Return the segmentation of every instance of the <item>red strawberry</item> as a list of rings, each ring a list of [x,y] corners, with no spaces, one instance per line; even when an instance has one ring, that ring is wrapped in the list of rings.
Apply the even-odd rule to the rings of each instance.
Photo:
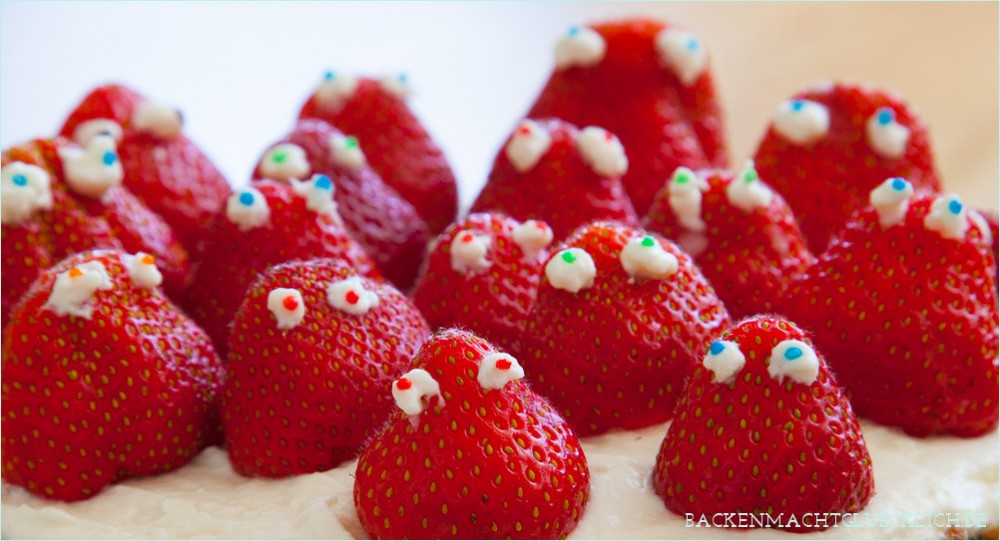
[[[451,225],[434,241],[412,297],[433,328],[460,327],[471,331],[504,349],[515,350],[524,329],[528,314],[534,304],[542,268],[549,255],[547,248],[554,234],[545,222],[532,220],[522,223],[500,214],[471,214],[464,221]]]
[[[220,353],[225,354],[231,323],[249,288],[270,266],[290,261],[327,257],[342,260],[364,276],[379,277],[371,259],[343,228],[332,201],[332,193],[321,184],[311,181],[297,190],[289,185],[263,179],[234,192],[205,234],[198,256],[198,265],[191,285],[185,293],[182,303],[190,315],[204,327]]]
[[[140,200],[157,213],[168,223],[185,246],[191,248],[230,192],[228,183],[203,152],[181,132],[183,119],[179,111],[150,102],[137,92],[122,85],[110,84],[93,89],[69,116],[59,133],[85,146],[92,137],[100,133],[109,133],[116,139],[124,173],[124,183]]]
[[[858,414],[918,436],[942,433],[971,437],[993,430],[998,420],[998,321],[996,288],[989,240],[955,195],[913,194],[912,184],[894,177],[872,192],[872,205],[859,210],[805,274],[789,285],[780,312],[811,333],[847,392]]]
[[[673,421],[659,451],[653,476],[654,488],[674,514],[693,514],[695,521],[718,514],[743,513],[782,519],[781,529],[797,532],[824,530],[835,523],[838,514],[860,512],[875,492],[872,464],[857,418],[826,364],[802,331],[785,321],[761,315],[740,323],[715,340],[687,383]]]
[[[118,480],[174,470],[190,461],[215,434],[214,397],[223,376],[222,365],[205,333],[176,308],[156,287],[162,278],[151,255],[99,250],[77,254],[44,271],[16,307],[10,324],[5,331],[2,357],[3,479],[38,495],[68,501],[87,499]]]
[[[691,258],[670,242],[618,224],[597,222],[580,228],[565,241],[565,248],[554,254],[547,263],[534,310],[530,314],[520,356],[531,375],[534,387],[549,398],[580,435],[598,434],[617,427],[635,429],[670,419],[685,380],[703,348],[730,320],[725,308]]]
[[[751,161],[738,175],[730,171],[712,170],[694,172],[686,168],[678,168],[671,180],[658,195],[643,222],[644,228],[676,242],[692,257],[709,280],[733,317],[742,317],[772,311],[772,303],[791,279],[803,272],[813,259],[806,246],[792,212],[782,197],[774,193],[757,175]]]
[[[62,139],[34,141],[3,151],[0,185],[2,192],[3,299],[4,322],[15,303],[43,269],[68,255],[91,248],[123,248],[128,251],[146,251],[156,257],[165,277],[165,288],[169,294],[176,294],[186,286],[188,279],[188,256],[165,223],[120,185],[121,171],[113,140],[100,136],[84,150]]]
[[[422,261],[429,235],[425,223],[410,203],[403,199],[378,176],[367,164],[367,158],[356,138],[346,136],[323,120],[301,120],[289,136],[271,147],[263,156],[255,173],[256,178],[268,178],[292,182],[309,178],[310,174],[325,174],[332,183],[337,209],[348,231],[375,261],[383,275],[404,290],[412,286]]]
[[[392,286],[358,276],[355,270],[332,258],[276,265],[254,283],[235,317],[227,361],[229,370],[225,384],[223,415],[229,459],[236,471],[247,476],[281,477],[326,470],[355,457],[362,443],[382,425],[393,404],[385,392],[397,374],[402,373],[431,331],[417,309]]]
[[[413,205],[426,222],[432,233],[437,234],[455,219],[458,206],[457,186],[455,178],[443,153],[404,101],[409,89],[405,75],[377,80],[331,72],[327,72],[321,85],[304,105],[299,118],[317,118],[325,120],[344,132],[355,136],[363,143],[369,163],[385,182]]]
[[[992,241],[992,252],[994,259],[994,277],[1000,285],[1000,272],[997,263],[1000,256],[1000,218],[995,210],[982,210],[978,212],[985,220],[990,232],[990,237]]]
[[[754,159],[760,175],[788,201],[796,215],[810,247],[817,252],[824,249],[833,234],[840,230],[853,211],[866,205],[869,192],[889,177],[907,177],[918,190],[939,190],[939,182],[926,129],[923,123],[899,96],[877,88],[842,83],[809,88],[781,104],[757,149]]]
[[[620,136],[632,163],[622,182],[636,210],[643,215],[666,179],[679,166],[698,168],[727,165],[721,114],[705,47],[693,34],[675,26],[648,19],[631,19],[571,28],[556,47],[556,68],[527,116],[560,118],[577,125],[598,125]]]
[[[584,454],[574,434],[556,411],[521,380],[525,373],[513,357],[495,351],[489,343],[463,331],[447,330],[437,334],[421,348],[410,370],[392,384],[392,394],[400,409],[394,410],[384,428],[363,450],[356,471],[354,490],[355,505],[362,527],[373,538],[560,539],[572,532],[582,515],[589,496],[589,472]]]
[[[601,128],[589,127],[579,130],[574,126],[557,119],[535,121],[524,120],[507,141],[504,149],[496,158],[487,183],[472,206],[472,212],[503,212],[518,220],[543,219],[550,225],[557,239],[562,239],[578,226],[594,220],[616,220],[631,226],[638,223],[635,213],[623,190],[620,178],[629,166],[625,151],[615,135]]]

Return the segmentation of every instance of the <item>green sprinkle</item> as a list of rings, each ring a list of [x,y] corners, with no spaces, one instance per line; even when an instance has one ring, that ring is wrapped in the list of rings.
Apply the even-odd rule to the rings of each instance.
[[[570,263],[571,264],[575,262],[577,258],[575,254],[574,254],[570,251],[566,251],[564,252],[563,252],[561,257],[566,263]]]
[[[759,179],[759,176],[756,170],[752,168],[745,170],[743,179],[744,183],[749,184]]]
[[[345,139],[345,146],[348,148],[354,148],[358,147],[358,142],[357,138],[353,136],[350,136]]]
[[[280,152],[275,152],[272,156],[272,161],[279,164],[284,163],[288,157],[287,153],[283,151],[278,151]]]
[[[655,241],[652,237],[648,236],[647,236],[642,239],[641,244],[642,246],[647,247],[652,247],[655,245]]]
[[[677,175],[676,175],[674,179],[674,183],[675,182],[678,184],[685,184],[689,182],[691,180],[689,175],[685,173],[681,173]]]

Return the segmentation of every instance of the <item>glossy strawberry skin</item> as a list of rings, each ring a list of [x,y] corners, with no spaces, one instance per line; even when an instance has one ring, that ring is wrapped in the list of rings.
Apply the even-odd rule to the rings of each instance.
[[[382,275],[403,290],[409,289],[413,284],[423,259],[429,235],[426,225],[414,207],[387,185],[371,167],[364,165],[354,171],[336,162],[331,155],[329,138],[343,133],[321,119],[300,120],[292,133],[279,143],[292,143],[304,149],[313,173],[328,175],[335,186],[334,196],[338,211],[348,231],[375,261]],[[262,178],[259,167],[255,178]]]
[[[534,388],[550,399],[580,436],[598,434],[614,428],[635,429],[670,420],[685,379],[711,339],[730,323],[727,311],[691,258],[670,242],[656,238],[663,249],[678,258],[679,272],[664,280],[631,279],[622,268],[618,254],[627,242],[646,233],[608,222],[594,222],[575,231],[561,247],[576,247],[586,250],[594,260],[597,271],[594,285],[575,294],[553,287],[544,275],[541,281],[536,304],[529,318],[519,357]]]
[[[264,196],[270,209],[270,219],[265,225],[244,231],[228,219],[224,208],[217,216],[198,247],[197,264],[192,283],[183,296],[181,304],[206,331],[221,354],[225,355],[232,321],[250,286],[270,266],[291,261],[328,257],[343,260],[364,276],[375,277],[379,275],[372,260],[338,223],[334,215],[317,213],[307,209],[305,199],[297,195],[288,185],[269,180],[262,180],[249,184]]]
[[[940,185],[926,128],[920,118],[900,97],[883,90],[858,85],[841,83],[802,91],[793,98],[810,100],[828,107],[830,117],[827,135],[808,145],[796,145],[783,138],[771,124],[755,152],[754,160],[759,174],[788,201],[799,220],[801,228],[811,249],[817,253],[825,249],[831,237],[840,230],[853,211],[867,205],[869,192],[889,177],[903,177],[909,180],[917,190],[939,191]],[[898,122],[911,130],[905,153],[899,158],[884,157],[872,150],[866,139],[866,122],[881,107],[889,107],[894,111]]]
[[[709,184],[709,189],[701,194],[701,216],[707,227],[703,234],[693,233],[684,227],[670,206],[668,188],[661,190],[642,223],[645,229],[676,242],[690,254],[711,284],[733,318],[740,318],[773,311],[773,304],[789,281],[804,271],[814,259],[806,245],[792,211],[780,195],[775,194],[767,207],[747,212],[729,202],[726,189],[730,182],[741,182],[730,170],[705,170],[696,173]],[[692,235],[701,235],[706,244],[705,250],[693,250],[684,242]]]
[[[809,341],[804,332],[788,322],[770,316],[759,316],[737,323],[720,338],[738,344],[746,363],[731,382],[715,383],[713,372],[699,363],[687,383],[675,416],[657,456],[653,478],[654,488],[673,513],[711,516],[717,513],[749,513],[798,518],[798,526],[790,525],[784,529],[797,532],[821,530],[833,524],[833,516],[826,527],[815,527],[815,514],[837,514],[861,511],[875,492],[872,463],[856,416],[829,369],[821,359],[817,379],[808,385],[786,378],[779,381],[770,375],[767,368],[772,348],[783,340]]]
[[[170,225],[181,242],[189,249],[193,247],[229,194],[230,188],[227,181],[201,149],[183,134],[165,140],[137,130],[132,126],[132,117],[137,107],[147,101],[142,95],[132,89],[120,84],[109,84],[93,89],[70,114],[60,132],[63,137],[72,138],[77,127],[88,120],[101,119],[113,120],[122,127],[122,138],[118,143],[118,150],[125,174],[124,185]]]
[[[545,221],[552,229],[556,239],[562,239],[577,227],[594,220],[615,220],[631,226],[637,225],[638,219],[625,193],[620,179],[616,177],[604,177],[595,172],[578,151],[575,141],[579,133],[577,127],[557,119],[536,121],[552,138],[551,146],[535,166],[524,172],[518,172],[502,150],[496,157],[487,182],[471,208],[471,212],[502,212],[518,220],[536,219]]]
[[[578,523],[589,497],[589,472],[581,445],[560,415],[522,380],[508,382],[503,388],[485,392],[477,382],[478,361],[494,350],[487,342],[459,330],[445,330],[435,335],[423,347],[411,366],[426,370],[439,382],[442,397],[430,399],[429,407],[418,416],[416,424],[398,408],[391,413],[385,427],[363,450],[357,467],[354,491],[355,506],[362,526],[373,538],[564,539]]]
[[[379,81],[364,77],[358,79],[357,88],[341,108],[327,107],[313,96],[303,105],[299,118],[317,118],[325,120],[349,135],[355,136],[360,140],[370,164],[386,183],[412,204],[427,223],[431,233],[437,234],[455,219],[458,208],[457,182],[444,154],[403,99],[384,88]]]
[[[42,497],[71,501],[92,497],[109,484],[126,478],[155,474],[176,469],[190,461],[216,435],[215,396],[223,378],[223,367],[207,336],[159,291],[133,285],[121,261],[123,252],[99,250],[74,255],[42,273],[15,309],[3,340],[3,479]],[[57,274],[88,261],[100,261],[113,279],[114,289],[97,291],[93,317],[60,316],[42,307],[49,297]]]
[[[992,253],[994,260],[994,275],[997,280],[997,284],[1000,285],[1000,271],[998,271],[998,264],[1000,256],[1000,219],[996,211],[988,210],[981,210],[980,213],[985,219],[990,230],[992,242]]]
[[[390,396],[384,392],[398,374],[402,373],[431,331],[417,309],[392,286],[365,278],[364,287],[378,295],[379,305],[360,317],[336,309],[327,302],[326,285],[358,275],[355,270],[332,258],[276,265],[254,283],[235,317],[227,361],[228,373],[224,388],[223,419],[230,462],[238,473],[248,476],[281,477],[323,471],[355,457],[361,445],[381,426],[393,405]],[[267,306],[269,292],[277,288],[295,288],[301,293],[306,307],[305,318],[293,328],[281,331]]]
[[[682,84],[672,70],[662,65],[654,44],[657,33],[674,26],[650,19],[627,19],[590,25],[606,42],[606,53],[600,63],[591,67],[576,66],[554,71],[527,116],[535,118],[556,117],[580,126],[593,125],[604,127],[620,137],[629,155],[630,167],[622,182],[637,212],[644,215],[666,178],[679,166],[698,168],[727,166],[727,159],[722,116],[715,90],[714,77],[709,68],[689,87]]]
[[[989,248],[978,229],[971,226],[961,242],[942,238],[937,232],[927,230],[923,222],[934,197],[924,194],[913,197],[904,223],[882,230],[873,207],[860,209],[806,273],[790,284],[777,310],[811,334],[852,401],[856,413],[886,425],[897,426],[914,436],[946,433],[970,438],[987,432],[997,426],[998,350],[996,287]]]
[[[523,333],[528,315],[534,304],[543,265],[548,258],[548,250],[544,248],[533,254],[526,254],[513,238],[513,231],[520,223],[502,214],[473,213],[463,221],[451,225],[434,241],[412,297],[433,328],[456,327],[466,329],[484,338],[501,349],[515,351]],[[456,236],[467,233],[487,235],[492,239],[488,256],[490,267],[482,271],[457,272],[452,265],[451,245]]]

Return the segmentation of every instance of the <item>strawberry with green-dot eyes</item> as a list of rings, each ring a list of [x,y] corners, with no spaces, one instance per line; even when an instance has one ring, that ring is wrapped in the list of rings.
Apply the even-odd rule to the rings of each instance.
[[[967,437],[978,436],[996,428],[998,420],[998,318],[994,264],[988,224],[977,212],[964,206],[957,196],[915,193],[913,184],[899,177],[887,179],[869,194],[870,204],[856,212],[808,271],[790,283],[776,310],[809,332],[835,372],[858,414],[917,436],[946,433]]]
[[[489,343],[467,332],[452,329],[439,332],[424,345],[413,361],[412,368],[392,384],[391,392],[397,406],[380,433],[367,444],[360,457],[355,476],[354,499],[358,517],[367,534],[375,538],[560,539],[572,532],[583,514],[589,495],[589,471],[583,450],[567,424],[546,400],[533,392],[523,380],[524,371],[514,357],[496,351]]]
[[[727,311],[691,258],[670,242],[644,232],[609,222],[595,222],[576,230],[546,262],[534,309],[530,313],[519,354],[535,389],[549,398],[580,435],[598,434],[614,428],[634,429],[670,420],[684,382],[709,340],[730,323]]]
[[[686,384],[675,415],[659,451],[653,476],[654,488],[671,511],[680,515],[711,516],[720,513],[746,513],[760,516],[781,517],[784,529],[796,532],[823,530],[832,525],[837,515],[862,511],[875,492],[871,460],[856,415],[820,354],[813,347],[804,332],[791,323],[771,316],[758,316],[738,323],[712,344]]]
[[[394,287],[363,277],[343,262],[327,258],[273,266],[249,288],[245,299],[236,314],[229,343],[222,413],[230,462],[238,473],[248,476],[281,477],[327,470],[357,455],[359,447],[382,425],[393,404],[385,391],[431,333],[419,311]]]
[[[217,435],[215,396],[223,378],[223,367],[207,335],[158,290],[158,286],[164,278],[151,254],[96,250],[71,256],[42,273],[15,308],[10,325],[5,329],[2,354],[2,479],[40,496],[69,502],[93,497],[110,484],[128,478],[167,472],[185,465]]]

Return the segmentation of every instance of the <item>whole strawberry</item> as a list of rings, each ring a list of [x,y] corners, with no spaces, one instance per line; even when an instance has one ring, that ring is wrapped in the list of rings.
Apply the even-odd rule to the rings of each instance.
[[[150,254],[131,255],[120,251],[98,250],[74,255],[42,273],[14,310],[11,324],[5,330],[2,356],[3,480],[42,497],[68,501],[91,498],[108,485],[127,478],[171,471],[189,462],[216,434],[215,399],[224,371],[208,337],[156,288],[163,278]]]
[[[998,366],[997,298],[990,242],[968,208],[955,195],[914,194],[914,186],[902,178],[891,178],[870,193],[871,204],[856,213],[808,271],[790,284],[778,310],[811,334],[847,392],[857,413],[880,423],[898,427],[915,436],[945,433],[968,437],[985,433],[997,426]]]
[[[854,84],[836,83],[806,89],[780,105],[755,153],[754,160],[760,176],[788,201],[797,217],[811,249],[816,252],[822,251],[855,210],[866,205],[869,192],[889,177],[905,177],[919,190],[938,191],[939,181],[926,128],[920,118],[899,96],[882,89]]]
[[[550,225],[557,239],[562,239],[577,227],[593,220],[615,220],[632,226],[639,222],[623,190],[620,178],[630,165],[624,149],[615,135],[601,128],[589,127],[581,129],[557,119],[523,121],[510,137],[501,153],[497,156],[486,184],[472,206],[472,212],[502,212],[518,220],[543,219]]]
[[[631,165],[622,180],[636,210],[644,215],[666,178],[680,165],[693,168],[724,167],[727,161],[722,119],[706,47],[694,34],[679,27],[654,20],[638,18],[571,27],[556,46],[556,67],[527,116],[533,118],[555,117],[580,126],[593,125],[604,127],[619,136],[629,155]]]
[[[386,183],[412,204],[425,221],[433,234],[438,233],[454,220],[458,207],[457,183],[443,153],[408,106],[406,98],[410,91],[407,77],[403,75],[386,77],[380,80],[331,72],[326,73],[323,82],[301,109],[300,118],[317,118],[325,120],[345,133],[353,135],[363,142],[366,155],[371,166]]]
[[[338,212],[347,230],[376,262],[381,273],[404,291],[412,286],[423,259],[429,235],[424,221],[410,203],[403,199],[368,166],[366,156],[357,138],[345,135],[323,120],[300,120],[288,137],[272,146],[260,160],[254,177],[288,181],[294,186],[316,174],[327,176]]]
[[[535,306],[529,317],[519,357],[529,371],[534,388],[549,398],[580,435],[598,434],[614,428],[634,429],[670,420],[685,380],[707,343],[730,323],[727,311],[691,258],[669,241],[618,224],[598,222],[579,228],[546,263]]]
[[[654,488],[672,512],[698,518],[734,512],[781,519],[780,529],[796,532],[821,531],[834,524],[837,515],[862,511],[875,492],[872,464],[857,418],[825,362],[801,329],[783,320],[765,315],[742,321],[711,344],[703,360],[691,375],[659,452],[653,476]]]
[[[228,371],[223,393],[223,419],[230,462],[238,473],[248,476],[281,477],[327,470],[356,456],[359,448],[383,423],[393,404],[385,391],[398,373],[402,373],[431,331],[417,309],[392,286],[359,276],[353,268],[331,258],[275,265],[252,285],[234,320],[227,360]]]
[[[375,538],[560,539],[572,532],[582,515],[589,497],[589,472],[583,450],[567,424],[552,407],[523,381],[524,371],[512,356],[495,351],[488,342],[463,331],[447,330],[434,335],[420,350],[410,370],[392,384],[391,393],[399,409],[392,412],[381,432],[365,446],[357,466],[354,489],[355,508],[366,533]]]
[[[272,265],[292,261],[327,257],[342,260],[363,276],[378,277],[374,262],[346,232],[333,204],[331,188],[319,176],[294,187],[271,180],[256,181],[232,193],[226,204],[202,239],[197,256],[198,265],[191,285],[185,293],[181,303],[191,316],[202,325],[221,354],[225,355],[233,318],[246,296],[248,288]]]
[[[658,195],[643,222],[644,228],[674,241],[691,256],[708,279],[732,316],[738,318],[771,311],[773,302],[790,280],[804,271],[813,260],[790,209],[782,197],[774,193],[760,178],[749,160],[744,169],[737,174],[721,170],[692,171],[686,168],[678,168],[670,181]]]
[[[521,223],[504,215],[473,213],[463,221],[451,225],[434,241],[412,296],[414,302],[434,328],[460,327],[471,331],[503,349],[515,350],[523,333],[528,315],[534,303],[543,266],[549,255],[547,248],[553,237],[553,232],[544,221],[531,220]]]
[[[59,134],[85,146],[97,134],[109,134],[117,141],[126,187],[167,222],[184,245],[190,249],[224,202],[230,191],[227,181],[198,146],[182,133],[183,117],[178,110],[149,101],[133,89],[119,84],[109,84],[92,89],[67,119]]]

